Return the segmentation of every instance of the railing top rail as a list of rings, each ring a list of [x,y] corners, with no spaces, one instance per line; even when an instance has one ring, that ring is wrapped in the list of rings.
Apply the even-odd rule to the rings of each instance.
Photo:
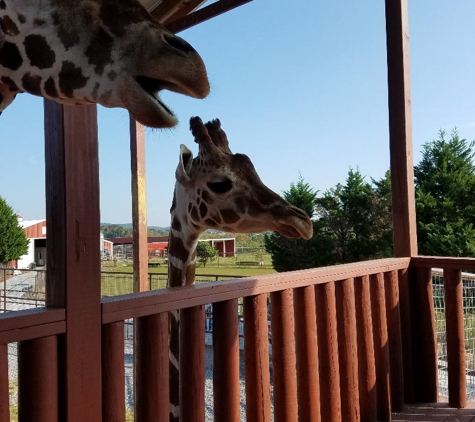
[[[411,266],[417,267],[430,268],[454,269],[467,270],[475,270],[475,258],[457,257],[450,257],[428,256],[418,256],[411,258]]]
[[[389,258],[384,259],[332,266],[315,269],[275,274],[265,276],[253,277],[237,280],[224,281],[219,283],[209,283],[155,291],[103,298],[102,305],[103,323],[107,323],[119,321],[134,317],[138,317],[215,302],[294,288],[340,280],[408,268],[411,258]]]

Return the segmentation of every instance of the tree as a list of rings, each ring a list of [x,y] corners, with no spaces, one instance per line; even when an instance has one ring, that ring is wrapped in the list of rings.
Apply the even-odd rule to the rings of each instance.
[[[447,141],[445,131],[440,131],[438,139],[424,144],[420,163],[415,168],[415,178],[418,240],[420,254],[458,256],[475,256],[475,205],[473,201],[475,190],[474,142],[469,142],[465,139],[460,139],[458,132],[455,128]]]
[[[0,197],[0,266],[5,266],[10,261],[17,260],[23,255],[27,253],[29,241],[26,237],[24,230],[18,223],[17,215],[2,197]]]
[[[199,262],[203,264],[204,268],[205,267],[208,261],[213,259],[217,257],[218,251],[214,248],[207,242],[201,241],[203,242],[198,242],[197,247],[197,258]]]
[[[105,225],[101,226],[101,231],[103,234],[105,238],[127,237],[132,237],[133,231],[133,229],[124,227],[120,225],[116,224],[107,224],[109,225]]]

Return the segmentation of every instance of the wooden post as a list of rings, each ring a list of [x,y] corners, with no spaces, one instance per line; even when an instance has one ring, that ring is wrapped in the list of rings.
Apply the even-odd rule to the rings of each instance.
[[[316,318],[315,299],[315,290],[314,286],[308,286],[294,290],[295,335],[296,337],[296,357],[298,392],[298,406],[299,422],[321,422],[320,409],[320,391]]]
[[[130,117],[130,143],[131,147],[132,199],[133,237],[133,292],[148,291],[148,265],[147,232],[147,213],[146,190],[146,171],[145,148],[145,130],[143,126]]]
[[[320,385],[325,385],[326,389],[321,389],[321,420],[327,422],[341,422],[341,416],[340,377],[339,370],[339,364],[336,313],[335,282],[328,282],[330,283],[320,284],[315,286],[318,341],[320,380]]]
[[[342,421],[349,422],[360,422],[360,413],[358,383],[358,367],[357,344],[356,317],[354,287],[354,279],[348,279],[336,282],[337,323],[338,331],[338,343],[340,367],[341,389],[342,415]]]
[[[9,399],[9,387],[8,364],[8,344],[0,344],[0,422],[10,422]]]
[[[271,310],[272,354],[274,377],[274,418],[275,422],[297,422],[298,418],[297,403],[296,355],[295,340],[294,333],[295,329],[293,315],[293,297],[291,288],[283,291],[271,293]]]
[[[448,371],[449,406],[459,408],[466,407],[467,402],[466,393],[466,370],[465,347],[464,329],[463,308],[463,296],[461,274],[461,270],[448,269],[444,269],[445,314],[446,322],[447,353]]]
[[[46,212],[48,228],[47,246],[48,252],[48,269],[46,281],[46,306],[66,308],[66,334],[60,344],[60,355],[64,361],[60,371],[60,390],[63,394],[59,419],[66,422],[100,422],[102,417],[101,400],[101,300],[100,251],[99,171],[97,133],[97,106],[63,106],[45,99]]]
[[[240,422],[240,396],[239,351],[238,312],[237,299],[212,304],[213,306],[213,380],[214,402],[214,421]]]
[[[408,21],[407,0],[385,0],[386,10],[386,24],[387,46],[389,120],[391,182],[392,196],[394,253],[396,257],[417,256],[417,238],[416,227],[413,158],[410,79]]]

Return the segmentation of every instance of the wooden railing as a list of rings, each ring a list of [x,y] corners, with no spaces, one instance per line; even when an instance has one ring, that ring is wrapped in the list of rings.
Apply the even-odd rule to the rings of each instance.
[[[134,383],[136,421],[168,421],[168,311],[181,309],[181,375],[182,417],[184,422],[200,422],[205,420],[205,317],[204,304],[213,303],[213,351],[214,421],[240,421],[241,401],[244,400],[247,421],[270,421],[272,413],[275,421],[349,422],[390,420],[392,411],[402,410],[405,402],[437,401],[437,358],[431,272],[432,267],[443,268],[446,306],[450,405],[458,408],[466,405],[465,356],[460,270],[475,270],[475,259],[418,257],[387,259],[178,288],[106,298],[102,299],[102,415],[96,420],[125,421],[124,321],[135,318]],[[0,316],[0,422],[9,421],[7,343],[19,342],[19,393],[20,421],[61,421],[62,395],[58,375],[63,362],[57,346],[66,330],[66,318],[64,309],[43,308],[29,311],[13,312]],[[240,396],[238,303],[241,297],[243,301],[245,378],[245,399]],[[271,346],[268,331],[268,300],[270,304]]]

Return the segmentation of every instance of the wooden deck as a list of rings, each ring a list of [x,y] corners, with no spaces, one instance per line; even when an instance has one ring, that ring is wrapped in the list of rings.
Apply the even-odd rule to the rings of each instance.
[[[449,408],[447,401],[446,402],[430,403],[407,405],[404,412],[400,413],[393,413],[392,422],[413,421],[426,421],[469,422],[475,422],[475,402],[469,403],[465,409],[459,409]]]

